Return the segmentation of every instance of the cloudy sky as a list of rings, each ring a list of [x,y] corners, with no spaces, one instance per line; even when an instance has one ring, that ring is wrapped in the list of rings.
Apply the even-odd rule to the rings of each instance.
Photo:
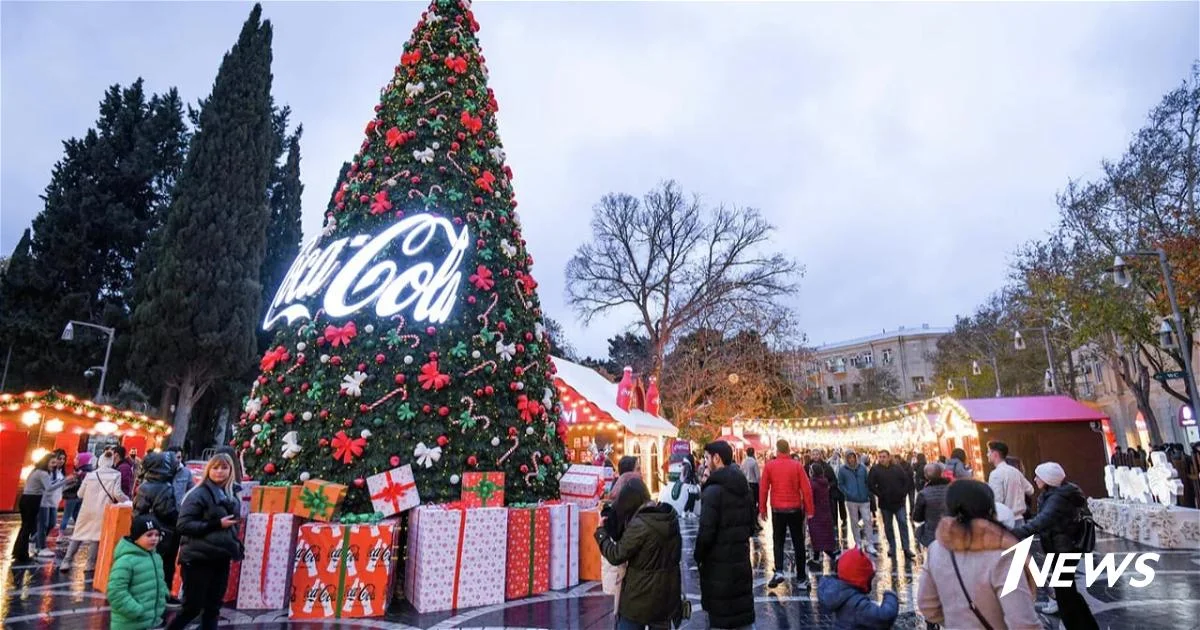
[[[564,301],[564,264],[588,235],[591,206],[607,191],[641,194],[662,178],[673,178],[711,202],[758,206],[778,227],[777,246],[808,268],[795,306],[811,343],[829,342],[908,325],[947,325],[1001,284],[1009,252],[1053,225],[1055,192],[1070,178],[1095,176],[1100,158],[1117,157],[1152,105],[1185,77],[1200,48],[1200,3],[933,3],[925,4],[480,2],[475,6],[491,80],[501,106],[500,123],[543,302],[582,350],[602,355],[605,337],[624,328],[621,317],[580,328]],[[32,219],[63,139],[82,134],[97,116],[96,104],[106,86],[143,77],[152,92],[176,86],[189,102],[207,95],[222,55],[232,43],[251,5],[232,2],[115,3],[3,2],[0,53],[0,250],[10,251]],[[341,163],[350,156],[424,3],[267,3],[264,15],[275,24],[274,93],[306,127],[302,147],[306,234],[314,233]]]

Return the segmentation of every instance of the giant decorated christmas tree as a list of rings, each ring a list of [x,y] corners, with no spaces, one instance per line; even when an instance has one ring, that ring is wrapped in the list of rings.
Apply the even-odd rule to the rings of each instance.
[[[504,471],[506,497],[511,504],[558,496],[558,477],[566,466],[552,366],[529,256],[521,232],[509,170],[496,130],[497,101],[487,85],[487,72],[476,35],[478,27],[467,0],[436,0],[424,11],[366,128],[361,147],[335,189],[322,233],[304,246],[265,313],[264,326],[276,332],[274,343],[261,360],[261,373],[248,397],[233,440],[250,475],[265,482],[322,479],[349,485],[344,511],[370,512],[366,476],[410,463],[424,503],[458,499],[463,472]]]

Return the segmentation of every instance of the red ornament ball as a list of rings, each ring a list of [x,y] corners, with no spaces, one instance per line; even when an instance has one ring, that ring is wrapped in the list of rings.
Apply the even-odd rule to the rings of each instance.
[[[382,364],[386,361],[386,357],[384,354],[380,353],[375,356],[375,363],[378,364]]]
[[[360,413],[367,413],[370,409],[368,405],[364,403],[363,403],[359,405],[359,409]]]
[[[391,165],[393,161],[390,155],[384,157],[384,163],[388,165]]]
[[[517,343],[515,348],[517,352],[518,353],[522,353],[522,355],[525,351],[525,347],[524,344]]]
[[[406,378],[404,374],[396,374],[394,380],[396,384],[400,385],[404,384]]]
[[[494,388],[492,385],[488,385],[484,387],[484,393],[489,396],[494,394]]]
[[[508,432],[509,436],[512,437],[517,435],[517,429],[514,427],[509,427]]]
[[[354,479],[353,481],[354,487],[362,489],[365,485],[365,479],[360,477]]]
[[[448,416],[450,411],[448,407],[447,406],[443,406],[438,409],[438,414],[443,417]]]
[[[389,462],[392,467],[399,467],[401,460],[398,455],[394,455],[390,457]]]
[[[505,322],[501,321],[497,323],[497,329],[502,332],[506,332],[507,330],[507,325]]]
[[[334,355],[336,356],[331,357],[330,359],[330,363],[335,366],[340,366],[342,362],[342,360],[340,356]]]
[[[445,435],[442,435],[437,438],[437,442],[440,447],[446,447],[449,441]]]
[[[548,465],[552,462],[552,458],[548,455],[544,455],[542,459],[543,463]]]
[[[457,151],[461,148],[458,142],[452,142],[450,146],[451,150],[453,151]]]
[[[264,465],[263,470],[265,474],[272,475],[276,473],[276,467],[274,463],[270,462]]]
[[[427,404],[423,405],[422,410],[425,413],[430,413],[430,412],[432,408],[430,404]]]
[[[255,455],[262,455],[263,450],[262,449],[261,447],[255,449]]]
[[[477,300],[477,298],[473,295],[471,295],[467,297],[467,302],[470,304],[476,304]]]
[[[365,372],[367,366],[365,363],[361,363],[357,365],[357,370],[361,372]]]
[[[362,194],[364,195],[360,195],[359,199],[360,203],[366,203],[369,201],[370,197],[368,195]]]
[[[523,464],[520,467],[520,471],[522,474],[526,474],[529,472],[529,468],[527,465]]]
[[[287,412],[283,417],[283,421],[287,424],[293,423],[295,419],[295,415],[291,412]]]
[[[278,383],[282,383],[284,379],[283,375],[280,375],[276,377],[276,382]]]
[[[347,427],[348,428],[353,426],[353,420],[349,418],[347,418],[343,420],[343,426]]]
[[[429,359],[432,361],[437,361],[438,359],[438,353],[435,351],[433,351],[428,354]]]
[[[326,438],[321,438],[318,443],[320,447],[327,447],[330,443],[328,439]]]
[[[248,448],[250,447],[251,443],[249,440],[245,440],[244,442],[243,440],[242,447],[243,449]]]
[[[368,158],[367,165],[366,163],[367,168],[372,168],[374,167],[376,163],[374,159],[373,158],[369,159]]]
[[[477,456],[472,455],[467,458],[467,465],[471,467],[476,467],[478,462],[477,461]]]
[[[286,386],[283,390],[284,395],[289,395],[293,393],[293,388],[290,386]]]
[[[529,342],[533,340],[534,335],[530,332],[526,332],[524,335],[525,341]]]
[[[427,334],[432,336],[432,335],[436,334],[437,330],[436,327],[430,326],[425,330]]]
[[[327,419],[328,418],[330,414],[329,410],[325,409],[322,409],[319,413],[319,417],[323,419]]]

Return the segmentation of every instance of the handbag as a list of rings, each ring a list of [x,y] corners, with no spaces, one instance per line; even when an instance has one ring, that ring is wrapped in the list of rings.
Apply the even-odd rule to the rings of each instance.
[[[995,630],[975,605],[967,591],[957,564],[956,555],[953,551],[948,550],[951,556],[953,566],[958,582],[970,609],[974,614],[982,625],[985,630]]]

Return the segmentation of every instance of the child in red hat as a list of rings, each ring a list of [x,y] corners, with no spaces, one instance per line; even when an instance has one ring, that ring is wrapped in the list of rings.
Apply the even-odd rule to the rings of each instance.
[[[884,629],[892,627],[899,613],[897,594],[890,591],[884,592],[882,603],[876,604],[869,594],[875,574],[875,568],[870,558],[859,549],[855,548],[842,553],[837,562],[837,577],[829,576],[822,578],[818,587],[818,599],[821,605],[835,614],[837,621],[836,627],[840,629]]]

